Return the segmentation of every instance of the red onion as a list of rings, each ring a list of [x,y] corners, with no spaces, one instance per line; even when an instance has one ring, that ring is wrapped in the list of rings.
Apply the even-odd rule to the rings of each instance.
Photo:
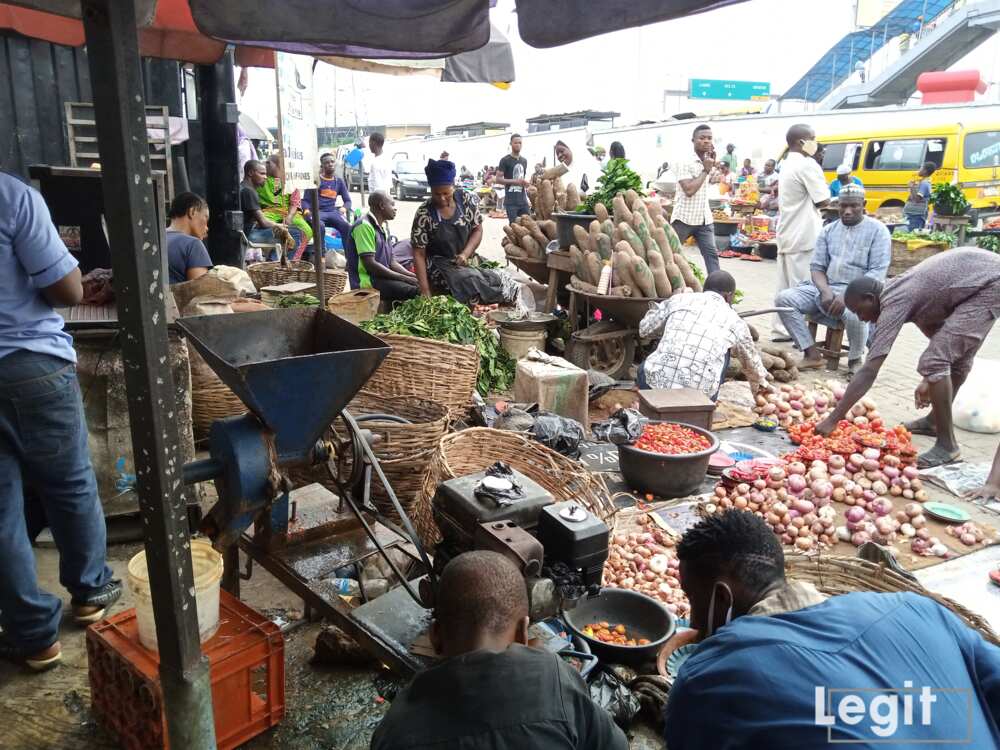
[[[900,476],[900,472],[898,468],[891,466],[887,464],[882,470],[886,477],[890,480],[894,480]]]
[[[865,517],[865,511],[861,508],[855,506],[847,509],[844,515],[847,520],[855,523],[863,521]]]
[[[925,527],[916,527],[916,537],[925,540],[931,540],[931,534],[929,529]]]
[[[786,478],[786,474],[783,468],[779,466],[774,466],[770,468],[768,473],[771,480],[776,481],[782,481]]]
[[[787,477],[787,487],[789,491],[795,494],[799,494],[806,489],[806,481],[804,476],[800,472],[796,472]]]
[[[919,474],[918,469],[913,466],[907,466],[902,469],[902,473],[904,477],[910,480],[918,479]]]
[[[882,517],[886,516],[892,511],[893,507],[890,501],[884,498],[873,499],[873,511],[877,516]]]
[[[762,479],[758,479],[753,482],[753,488],[757,490],[762,490],[766,489],[767,485],[766,481]]]
[[[877,448],[869,447],[863,450],[862,454],[865,459],[872,460],[879,460],[881,453]]]
[[[867,532],[863,531],[858,531],[853,533],[850,540],[853,545],[859,547],[871,540],[870,536]]]
[[[814,512],[815,510],[815,505],[811,501],[803,499],[798,499],[791,501],[792,509],[803,515]]]
[[[804,475],[806,471],[805,465],[800,462],[796,461],[788,464],[788,473],[796,475]]]
[[[741,483],[736,486],[736,490],[737,494],[742,495],[747,495],[750,490],[750,485],[745,483]]]
[[[870,489],[866,489],[862,491],[862,495],[865,501],[869,504],[876,500],[877,496],[875,492]]]

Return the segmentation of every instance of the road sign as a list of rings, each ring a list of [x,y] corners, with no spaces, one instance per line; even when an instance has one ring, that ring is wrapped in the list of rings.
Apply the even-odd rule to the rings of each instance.
[[[729,100],[741,100],[764,101],[770,99],[770,83],[766,82],[740,81],[703,79],[689,79],[689,98]]]

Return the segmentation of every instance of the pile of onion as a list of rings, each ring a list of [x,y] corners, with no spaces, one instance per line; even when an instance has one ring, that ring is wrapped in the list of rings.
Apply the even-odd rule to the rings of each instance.
[[[609,549],[609,556],[604,568],[603,585],[641,592],[661,602],[675,615],[686,616],[690,613],[690,606],[680,584],[678,574],[679,562],[674,551],[675,541],[671,535],[658,529],[647,531],[614,535]]]
[[[786,428],[790,425],[806,421],[823,418],[833,406],[834,402],[830,394],[826,392],[807,390],[798,385],[790,384],[781,384],[776,392],[766,395],[757,395],[755,410],[758,414],[776,419],[780,425]]]
[[[877,498],[889,495],[924,502],[929,498],[914,466],[901,466],[900,457],[887,452],[883,454],[878,448],[866,448],[860,453],[854,453],[845,460],[842,456],[835,454],[828,461],[832,473],[839,478],[835,478],[834,500],[851,505],[862,505],[870,512],[875,512],[871,505]]]
[[[946,527],[946,533],[958,539],[963,544],[967,546],[973,546],[985,540],[985,534],[977,525],[970,521],[957,526],[953,526]]]

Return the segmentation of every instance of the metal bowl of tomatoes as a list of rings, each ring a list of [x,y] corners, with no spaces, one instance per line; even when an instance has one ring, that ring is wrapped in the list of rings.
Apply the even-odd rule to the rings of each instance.
[[[643,433],[635,443],[618,445],[620,471],[630,488],[640,493],[666,498],[683,497],[697,492],[706,475],[711,455],[719,449],[719,440],[713,433],[700,427],[682,423],[663,421],[650,421],[645,427]]]
[[[637,665],[655,659],[659,649],[674,633],[677,627],[675,618],[661,603],[643,593],[606,586],[597,596],[583,598],[574,608],[562,610],[562,618],[571,631],[582,638],[594,654],[605,662]]]

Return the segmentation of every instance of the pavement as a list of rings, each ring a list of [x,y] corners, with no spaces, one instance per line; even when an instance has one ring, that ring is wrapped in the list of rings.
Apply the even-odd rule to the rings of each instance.
[[[242,596],[251,606],[292,624],[286,643],[286,718],[278,728],[243,746],[257,750],[272,748],[284,750],[361,750],[368,747],[370,735],[385,710],[381,696],[395,684],[382,669],[319,667],[309,664],[320,624],[301,621],[303,603],[257,565],[251,581],[242,583]],[[47,674],[35,675],[0,661],[0,713],[9,717],[0,736],[0,747],[33,750],[117,747],[116,743],[97,726],[91,714],[87,662],[83,632],[66,621],[60,636],[64,651],[64,664]],[[1000,594],[985,581],[985,571],[1000,559],[1000,547],[986,549],[921,571],[919,577],[935,590],[947,590],[955,599],[986,616],[1000,631]],[[907,326],[897,341],[870,395],[888,421],[903,421],[914,417],[912,394],[919,380],[914,367],[924,347],[924,337],[914,326]],[[775,261],[751,262],[723,258],[721,267],[733,273],[745,295],[741,310],[772,306],[777,275]],[[990,462],[997,445],[998,437],[958,431],[964,459],[979,462]],[[63,596],[68,609],[68,595],[58,584],[58,555],[53,548],[36,549],[39,583],[46,589]],[[481,253],[488,258],[501,259],[502,219],[486,219]],[[137,544],[111,546],[108,558],[118,577],[124,578],[128,560],[142,547]],[[407,236],[418,202],[401,202],[392,228],[397,236]],[[642,724],[630,741],[633,748],[662,747],[654,730]],[[980,355],[1000,360],[1000,334],[993,330]],[[770,318],[763,316],[751,319],[763,339],[770,339]],[[131,594],[127,591],[112,613],[134,606]],[[928,438],[916,438],[922,447],[929,444]],[[811,377],[828,378],[826,371]],[[689,257],[698,257],[692,248]]]

